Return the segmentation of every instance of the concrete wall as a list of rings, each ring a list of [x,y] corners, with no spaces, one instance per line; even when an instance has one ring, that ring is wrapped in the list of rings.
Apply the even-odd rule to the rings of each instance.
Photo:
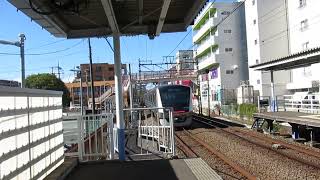
[[[42,179],[57,167],[64,161],[63,156],[64,152],[63,147],[62,120],[62,93],[55,91],[49,91],[29,89],[2,87],[0,86],[0,152],[0,179]]]
[[[286,9],[286,0],[257,0],[253,1],[246,1],[245,5],[246,15],[247,44],[248,50],[248,66],[268,61],[285,56],[289,55],[288,27]],[[249,71],[249,80],[251,85],[253,85],[255,90],[259,90],[261,95],[266,96],[270,96],[270,73],[255,71],[251,69]],[[275,72],[274,78],[276,93],[277,95],[286,94],[286,84],[291,81],[290,71]]]
[[[199,59],[198,58],[199,65],[199,69],[203,70],[210,65],[216,64],[217,73],[217,77],[211,78],[213,72],[209,72],[208,76],[209,76],[210,93],[209,95],[211,107],[220,102],[214,100],[214,92],[218,91],[222,88],[235,89],[240,85],[240,81],[248,80],[247,51],[246,41],[245,14],[244,8],[242,5],[241,7],[220,24],[216,32],[201,42],[195,49],[200,54],[206,46],[206,43],[217,44],[218,48],[217,50]],[[219,2],[211,6],[211,3],[208,3],[204,10],[207,10],[209,6],[216,8],[217,10],[216,14],[208,20],[213,22],[209,25],[212,27],[216,25],[237,7],[239,6],[240,2],[230,3],[225,3]],[[200,76],[200,86],[202,94],[206,94],[208,81],[203,81]],[[202,98],[203,107],[208,107],[208,96],[204,95]],[[202,11],[195,21],[199,21],[204,14]],[[234,72],[231,74],[225,73],[230,70]],[[226,48],[232,48],[232,51],[226,51]],[[202,28],[208,28],[206,23]],[[194,33],[194,37],[199,35],[200,34]],[[199,32],[205,32],[200,29]],[[212,71],[213,68],[207,69]]]
[[[295,53],[303,51],[310,48],[320,47],[320,38],[319,34],[320,26],[320,18],[319,14],[320,0],[305,0],[306,4],[300,7],[299,1],[289,1],[288,2],[289,25],[290,39],[290,47],[291,53]],[[287,88],[292,90],[297,89],[312,88],[312,81],[320,81],[320,63],[308,67],[300,68],[292,70],[292,81],[287,86]],[[307,24],[305,27],[301,22],[307,19]],[[307,47],[305,46],[307,42]]]

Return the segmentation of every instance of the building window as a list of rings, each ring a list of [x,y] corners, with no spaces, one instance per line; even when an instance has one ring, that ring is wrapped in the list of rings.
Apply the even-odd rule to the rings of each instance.
[[[302,44],[302,48],[303,50],[307,50],[309,45],[309,42],[306,42]]]
[[[226,74],[233,74],[235,72],[232,70],[226,70]]]
[[[102,76],[96,76],[96,80],[99,81],[103,80],[102,79]]]
[[[259,44],[258,43],[257,39],[255,39],[254,42],[255,45]]]
[[[225,48],[225,52],[232,52],[233,49],[231,48]]]
[[[108,70],[110,71],[114,71],[114,68],[113,67],[109,67]]]
[[[301,8],[306,6],[306,0],[299,0],[299,7]]]
[[[231,33],[231,29],[226,29],[228,30],[224,30],[224,33]]]
[[[257,80],[257,84],[260,84],[261,83],[260,80]]]
[[[252,4],[254,7],[255,3],[255,0],[252,0]]]
[[[306,20],[301,21],[301,24],[300,22],[301,26],[300,30],[303,31],[307,29],[308,27],[308,19],[304,19]]]
[[[254,26],[256,23],[256,19],[254,19],[253,22]]]
[[[102,67],[101,66],[97,66],[96,69],[97,72],[101,72],[102,71]]]
[[[232,13],[228,11],[224,11],[220,13],[222,14],[220,15],[230,15]]]
[[[257,58],[256,60],[256,64],[259,64],[259,60]]]

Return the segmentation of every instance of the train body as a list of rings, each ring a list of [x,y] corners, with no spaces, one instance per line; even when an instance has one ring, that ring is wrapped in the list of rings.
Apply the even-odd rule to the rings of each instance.
[[[144,95],[144,102],[147,107],[154,108],[154,107],[161,108],[173,108],[173,118],[175,127],[187,127],[191,125],[192,121],[192,91],[190,87],[182,85],[165,85],[163,86],[156,87],[149,91]],[[160,122],[163,126],[168,124],[168,115],[164,115],[163,110],[158,110],[157,114],[160,114]]]

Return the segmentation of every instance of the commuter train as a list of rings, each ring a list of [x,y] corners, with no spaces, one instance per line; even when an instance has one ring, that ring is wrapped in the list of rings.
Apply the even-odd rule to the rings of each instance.
[[[146,93],[144,96],[144,102],[146,106],[152,108],[152,107],[163,108],[173,108],[173,118],[175,127],[189,127],[192,122],[192,91],[190,87],[182,85],[165,85],[154,88]],[[168,125],[169,123],[168,113],[163,113],[163,110],[159,110],[154,114],[159,114],[160,120],[161,125]]]

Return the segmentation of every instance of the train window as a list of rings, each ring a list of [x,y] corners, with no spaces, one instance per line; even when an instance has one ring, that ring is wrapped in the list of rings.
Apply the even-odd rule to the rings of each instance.
[[[174,86],[170,87],[171,86],[159,89],[160,90],[160,94],[163,107],[173,107],[175,111],[176,110],[187,110],[189,109],[190,97],[190,89],[189,87],[179,86]]]

